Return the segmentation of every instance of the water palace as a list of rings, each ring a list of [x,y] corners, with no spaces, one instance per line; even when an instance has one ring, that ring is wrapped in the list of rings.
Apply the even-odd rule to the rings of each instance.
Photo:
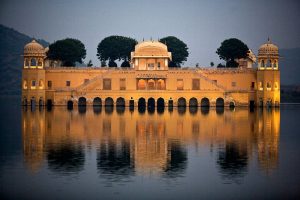
[[[157,41],[144,41],[137,44],[131,55],[131,68],[92,67],[88,68],[78,67],[65,67],[54,64],[58,62],[47,58],[46,54],[48,50],[34,40],[24,46],[24,64],[22,72],[22,105],[65,105],[69,107],[90,105],[101,106],[150,106],[154,107],[173,106],[212,106],[222,107],[227,106],[280,106],[280,73],[278,63],[279,56],[278,47],[269,40],[258,49],[257,67],[252,66],[256,61],[256,56],[250,51],[246,59],[239,59],[239,68],[169,68],[168,64],[172,59],[172,55],[168,50],[166,45]]]

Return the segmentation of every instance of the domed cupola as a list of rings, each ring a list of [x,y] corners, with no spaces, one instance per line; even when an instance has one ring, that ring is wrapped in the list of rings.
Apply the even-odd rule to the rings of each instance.
[[[32,40],[32,41],[24,46],[24,68],[43,68],[43,65],[44,59],[46,56],[45,50],[44,47],[35,40]]]
[[[278,48],[275,44],[274,45],[268,37],[268,42],[262,45],[261,45],[258,51],[258,65],[259,69],[263,70],[266,69],[278,69],[278,61],[279,57]]]
[[[132,67],[138,70],[167,70],[168,68],[168,62],[173,59],[172,58],[171,52],[168,52],[168,50],[167,45],[164,44],[158,41],[155,41],[151,40],[149,41],[145,41],[138,43],[135,47],[135,51],[131,53],[131,57]]]

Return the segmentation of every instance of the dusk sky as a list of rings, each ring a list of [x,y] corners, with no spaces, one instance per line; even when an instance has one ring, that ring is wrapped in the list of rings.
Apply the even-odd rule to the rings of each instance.
[[[235,37],[243,41],[257,54],[257,48],[269,38],[281,48],[291,48],[300,47],[300,0],[269,0],[265,1],[259,0],[225,0],[190,1],[176,0],[145,1],[139,0],[113,0],[105,1],[61,0],[43,1],[25,0],[21,1],[13,0],[1,0],[0,7],[0,23],[30,36],[44,39],[50,43],[68,37],[80,39],[85,45],[87,50],[87,57],[85,61],[91,59],[95,65],[101,65],[96,56],[97,45],[103,38],[112,35],[119,35],[132,37],[139,41],[160,38],[171,35],[178,37],[188,45],[190,56],[184,66],[194,66],[198,63],[202,66],[208,66],[211,61],[220,62],[215,52],[224,39]]]

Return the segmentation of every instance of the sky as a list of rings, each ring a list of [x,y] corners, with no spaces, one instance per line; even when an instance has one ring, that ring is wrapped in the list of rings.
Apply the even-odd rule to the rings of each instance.
[[[195,66],[197,62],[201,66],[208,66],[212,60],[216,64],[221,62],[215,52],[223,40],[234,37],[243,41],[256,54],[260,45],[267,41],[268,36],[280,48],[293,48],[300,47],[300,0],[175,0],[153,0],[149,1],[143,0],[72,0],[0,0],[0,23],[32,37],[43,39],[51,43],[55,41],[69,37],[79,39],[84,43],[87,50],[86,63],[90,58],[97,67],[101,63],[97,58],[97,45],[104,38],[111,35],[119,35],[131,37],[139,41],[162,38],[166,36],[176,36],[188,45],[190,55],[183,66]]]

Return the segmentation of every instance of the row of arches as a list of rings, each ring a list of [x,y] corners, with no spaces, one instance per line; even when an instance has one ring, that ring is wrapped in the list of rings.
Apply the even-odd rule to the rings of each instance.
[[[202,98],[199,102],[197,98],[192,98],[188,100],[187,100],[183,97],[182,97],[177,100],[177,106],[171,98],[167,101],[168,103],[167,105],[170,107],[176,106],[181,107],[199,107],[197,106],[206,107],[210,107],[210,102],[208,98]],[[113,98],[109,97],[108,97],[103,100],[99,97],[95,97],[92,104],[94,106],[111,106],[111,107],[115,105],[118,107],[125,107],[126,103],[125,104],[125,99],[122,97],[117,98],[115,102],[114,102]],[[142,97],[138,99],[137,104],[138,107],[165,107],[166,105],[166,101],[162,98],[161,97],[156,100],[153,97],[146,99]],[[78,106],[86,106],[87,104],[87,99],[84,97],[80,97],[78,100]],[[217,98],[216,101],[216,107],[224,107],[225,103],[223,98]],[[133,99],[129,100],[129,107],[133,107],[136,105]],[[67,106],[71,108],[74,104],[72,100],[67,101]],[[235,106],[233,101],[232,103],[231,101],[230,106]]]
[[[41,58],[25,58],[24,61],[24,67],[38,67],[36,66],[42,67],[43,65],[43,59]]]

